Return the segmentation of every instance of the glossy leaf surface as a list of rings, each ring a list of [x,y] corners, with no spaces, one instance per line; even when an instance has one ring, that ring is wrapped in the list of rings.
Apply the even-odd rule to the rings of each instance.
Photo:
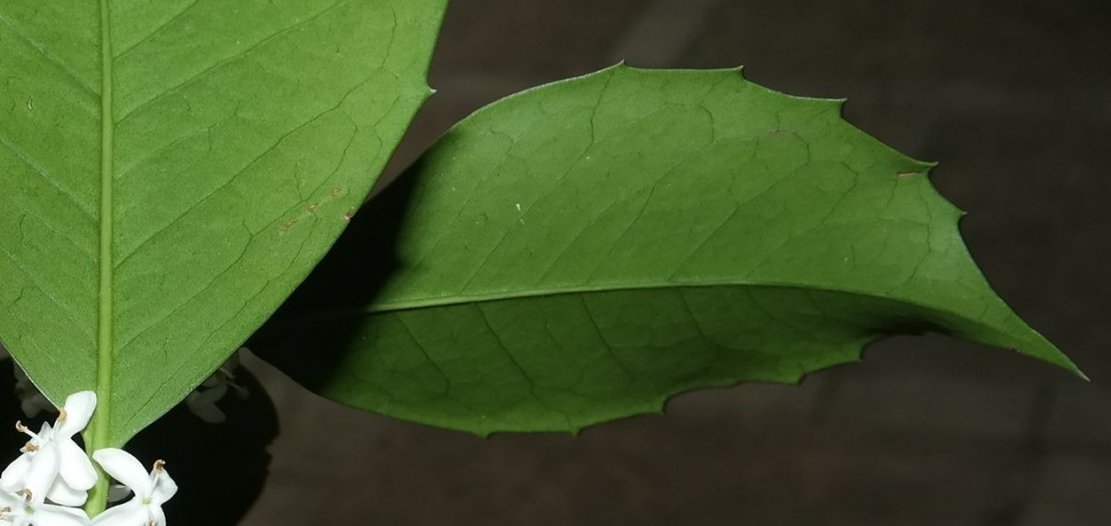
[[[574,431],[594,423],[659,409],[667,397],[684,390],[749,381],[796,382],[807,372],[858,359],[863,346],[886,335],[935,331],[1020,352],[1074,370],[1067,358],[1023,322],[992,292],[961,241],[956,224],[962,213],[937,194],[926,176],[932,165],[908,158],[843,121],[839,101],[787,97],[744,80],[738,71],[649,71],[619,68],[529,91],[482,109],[448,133],[396,187],[377,198],[315,274],[258,337],[254,347],[309,387],[344,403],[405,419],[483,434],[500,431]]]

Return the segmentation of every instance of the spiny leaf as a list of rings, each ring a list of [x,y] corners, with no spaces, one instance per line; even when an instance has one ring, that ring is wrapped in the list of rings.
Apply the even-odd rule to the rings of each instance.
[[[91,437],[94,446],[119,445],[171,407],[234,351],[292,291],[346,226],[429,91],[424,80],[445,0],[216,1],[212,0],[53,2],[6,0],[0,7],[0,180],[4,213],[0,220],[0,337],[42,390],[57,403],[76,390],[97,389],[101,399]]]
[[[401,418],[483,434],[499,431],[573,431],[598,422],[659,409],[667,397],[688,389],[750,381],[794,382],[807,372],[858,359],[862,346],[891,334],[936,331],[1030,355],[1075,371],[1068,359],[1024,323],[992,292],[958,236],[959,211],[937,194],[926,177],[932,165],[902,155],[841,120],[840,101],[788,97],[745,81],[738,71],[647,71],[618,67],[597,74],[536,89],[490,105],[451,130],[394,189],[370,202],[368,213],[257,339],[255,346],[297,380],[337,401]],[[387,246],[397,251],[394,268],[381,264]]]

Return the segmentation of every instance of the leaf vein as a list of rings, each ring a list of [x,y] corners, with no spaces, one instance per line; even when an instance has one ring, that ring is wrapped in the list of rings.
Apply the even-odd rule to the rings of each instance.
[[[0,135],[0,144],[8,150],[52,187],[59,191],[79,209],[92,223],[96,223],[97,220],[92,208],[88,208],[75,197],[72,191],[64,187],[57,181],[46,173],[46,171],[12,144],[2,135]]]
[[[48,63],[67,76],[72,82],[76,86],[80,88],[88,94],[98,98],[101,95],[90,86],[73,70],[58,58],[50,54],[43,45],[26,35],[15,25],[0,10],[0,22],[9,28],[14,35],[30,47],[36,50]]]
[[[238,177],[256,165],[268,155],[280,147],[284,141],[294,134],[313,124],[322,118],[338,110],[345,103],[351,94],[368,83],[370,79],[367,79],[352,89],[334,106],[310,118],[284,133],[262,152],[255,157],[223,183],[193,203],[179,214],[170,222],[145,238],[124,256],[118,260],[117,267],[118,268],[156,238],[166,232],[183,219],[199,206],[203,204],[232,185]]]
[[[279,38],[284,36],[305,25],[311,23],[340,6],[349,3],[351,0],[345,0],[333,4],[314,15],[291,26],[269,35],[250,47],[229,57],[220,60],[183,81],[140,103],[125,113],[117,122],[121,123],[145,108],[177,92],[194,83],[204,79],[208,74],[228,64],[232,63],[245,57],[257,49]]]
[[[166,21],[158,26],[138,41],[119,52],[115,54],[115,58],[119,60],[132,51],[136,49],[149,41],[164,29],[168,27],[185,15],[201,1],[199,0],[194,0],[190,4]]]
[[[71,308],[59,300],[56,295],[49,291],[29,269],[20,262],[5,244],[0,243],[0,251],[10,260],[17,270],[26,276],[32,285],[45,296],[63,312],[66,318],[72,322],[90,342],[93,341],[91,332],[79,321],[76,315]]]

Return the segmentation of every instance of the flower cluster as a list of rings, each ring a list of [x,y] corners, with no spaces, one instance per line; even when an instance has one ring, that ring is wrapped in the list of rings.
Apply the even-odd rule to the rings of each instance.
[[[72,439],[87,426],[93,414],[97,402],[95,393],[86,390],[67,397],[54,425],[44,422],[37,433],[17,421],[15,429],[31,438],[21,449],[21,455],[0,473],[0,525],[32,526],[165,526],[166,522],[161,506],[177,492],[177,486],[165,469],[165,462],[158,460],[149,474],[135,457],[120,449],[107,448],[95,451],[92,457],[108,475],[128,488],[135,495],[129,502],[113,507],[92,519],[81,509],[98,480],[98,475],[89,457]]]

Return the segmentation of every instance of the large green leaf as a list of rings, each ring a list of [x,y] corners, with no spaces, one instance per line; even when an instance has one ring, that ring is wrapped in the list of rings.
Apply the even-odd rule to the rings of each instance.
[[[406,419],[474,432],[574,430],[601,421],[659,409],[666,398],[685,389],[750,381],[794,382],[809,371],[858,359],[862,346],[890,334],[936,331],[1028,354],[1075,371],[1068,359],[1017,317],[990,289],[958,236],[959,211],[937,194],[926,177],[932,165],[907,158],[841,120],[840,101],[788,97],[745,81],[738,71],[645,71],[622,67],[541,88],[494,103],[455,127],[416,165],[402,185],[375,199],[321,267],[253,343],[258,351],[308,386],[341,402]],[[391,248],[397,252],[395,268],[380,265]]]
[[[96,389],[101,402],[90,432],[92,446],[119,445],[179,401],[248,337],[293,290],[346,226],[429,91],[424,79],[446,0],[206,0],[45,2],[40,0],[6,0],[0,4],[0,201],[6,212],[0,220],[0,337],[42,390],[56,402],[76,390]]]

